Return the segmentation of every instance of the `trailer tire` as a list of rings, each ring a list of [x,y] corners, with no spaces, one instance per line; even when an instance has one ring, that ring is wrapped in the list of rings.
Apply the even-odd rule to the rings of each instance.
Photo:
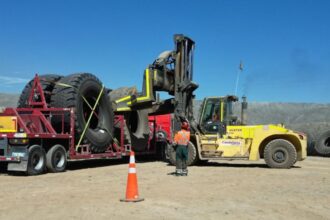
[[[37,175],[42,174],[45,170],[46,162],[46,158],[44,149],[39,145],[32,145],[28,150],[29,152],[27,170],[27,175]]]
[[[49,172],[55,173],[58,172],[64,172],[66,169],[67,161],[67,157],[65,148],[61,145],[53,145],[48,151],[46,155],[46,166]]]
[[[56,82],[62,78],[62,76],[55,74],[48,74],[44,75],[40,75],[39,77],[41,86],[44,92],[45,97],[47,105],[48,104],[50,104],[51,96]],[[17,107],[20,108],[28,107],[28,102],[27,104],[33,85],[34,79],[28,82],[22,91],[18,101]],[[39,100],[37,101],[40,101],[40,97]]]
[[[75,121],[75,141],[79,141],[87,123],[91,110],[84,100],[84,98],[88,101],[91,107],[93,107],[102,88],[102,84],[97,77],[89,73],[77,73],[65,77],[61,79],[54,89],[54,94],[51,99],[51,107],[70,108],[76,108]],[[90,144],[91,153],[98,153],[105,152],[111,143],[113,136],[113,130],[114,114],[105,90],[104,90],[97,107],[95,110],[96,114],[93,115],[80,144]],[[59,117],[53,117],[52,123],[53,122],[55,129],[59,130],[61,127]],[[70,125],[70,118],[68,113],[65,117],[65,126],[67,130]]]
[[[324,132],[319,136],[315,145],[315,151],[319,154],[323,156],[330,156],[330,130],[329,130],[325,132]]]
[[[264,159],[267,165],[271,168],[289,169],[293,166],[297,159],[297,152],[293,144],[290,142],[286,140],[282,139],[276,139],[271,141],[266,145],[266,146],[264,150]]]
[[[187,166],[191,166],[197,163],[198,159],[197,152],[197,150],[195,146],[192,142],[189,142],[188,147],[188,155]],[[176,165],[176,151],[174,146],[173,145],[169,145],[168,148],[168,152],[169,160],[170,164],[175,165]]]

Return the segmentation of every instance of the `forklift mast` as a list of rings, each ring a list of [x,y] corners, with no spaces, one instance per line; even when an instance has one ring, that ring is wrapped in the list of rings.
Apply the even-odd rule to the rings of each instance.
[[[189,121],[192,130],[197,130],[197,122],[196,124],[193,114],[193,102],[194,96],[193,91],[199,87],[193,80],[193,55],[195,46],[195,42],[189,38],[180,34],[174,35],[174,36],[175,49],[172,51],[165,51],[151,64],[146,68],[144,72],[142,92],[121,98],[115,101],[116,106],[115,111],[119,113],[133,110],[148,109],[149,111],[149,115],[156,115],[172,113],[174,114],[174,124],[173,128],[174,132],[180,129],[180,125],[182,121]],[[162,92],[161,91],[165,92],[174,97],[161,101],[157,100],[156,92]]]
[[[175,118],[173,127],[175,131],[179,130],[181,122],[185,121],[189,122],[192,129],[196,129],[195,126],[195,122],[193,112],[193,102],[194,96],[193,91],[198,88],[198,84],[192,81],[193,79],[193,56],[195,43],[190,39],[181,35],[175,35],[176,49],[176,54],[175,77],[175,103],[174,114]]]

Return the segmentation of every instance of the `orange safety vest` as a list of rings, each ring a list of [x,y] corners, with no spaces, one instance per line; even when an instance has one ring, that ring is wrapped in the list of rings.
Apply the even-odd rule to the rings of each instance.
[[[188,144],[190,140],[190,132],[185,130],[181,130],[175,135],[174,140],[178,145],[188,145]]]

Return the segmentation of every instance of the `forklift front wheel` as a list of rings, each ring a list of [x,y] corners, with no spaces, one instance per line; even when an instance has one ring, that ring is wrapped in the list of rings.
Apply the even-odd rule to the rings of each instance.
[[[297,153],[295,148],[293,144],[290,142],[286,140],[282,139],[275,139],[268,143],[265,148],[264,153],[264,159],[267,165],[272,168],[285,168],[287,169],[292,167],[296,161],[297,159]]]
[[[46,159],[45,153],[43,149],[40,145],[32,145],[29,149],[28,163],[27,170],[27,174],[30,175],[38,175],[43,173],[45,169]]]

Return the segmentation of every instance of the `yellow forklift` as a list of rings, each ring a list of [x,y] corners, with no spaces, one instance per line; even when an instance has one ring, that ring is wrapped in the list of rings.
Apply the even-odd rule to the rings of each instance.
[[[188,164],[192,165],[199,161],[204,161],[218,159],[244,159],[254,161],[263,158],[268,166],[272,168],[290,168],[298,161],[304,160],[307,155],[306,151],[307,145],[306,135],[302,133],[293,131],[285,128],[284,125],[246,125],[246,118],[247,103],[244,96],[241,105],[241,119],[233,114],[234,106],[237,106],[238,97],[231,95],[221,97],[209,97],[205,98],[201,107],[199,118],[199,132],[192,133],[191,140],[189,146]],[[168,157],[171,163],[175,165],[175,152],[173,147],[169,146],[168,151]]]
[[[290,168],[295,162],[306,158],[306,135],[286,129],[283,125],[245,125],[244,119],[247,103],[243,99],[242,117],[240,121],[233,113],[233,104],[239,100],[236,96],[214,97],[205,98],[201,110],[199,120],[195,120],[193,110],[194,91],[198,88],[198,84],[193,81],[193,56],[196,43],[188,37],[180,34],[174,36],[175,50],[162,52],[157,59],[144,70],[142,92],[114,99],[114,110],[118,115],[123,113],[130,133],[131,144],[135,151],[143,151],[150,138],[150,133],[148,123],[148,115],[172,114],[173,118],[171,127],[172,133],[178,132],[182,121],[189,121],[191,133],[191,141],[189,145],[188,164],[192,165],[199,160],[222,159],[240,159],[257,160],[262,156],[270,167],[277,168]],[[171,163],[175,165],[175,154],[174,147],[169,143],[166,152]],[[173,97],[162,101],[157,100],[157,92],[166,92]]]

